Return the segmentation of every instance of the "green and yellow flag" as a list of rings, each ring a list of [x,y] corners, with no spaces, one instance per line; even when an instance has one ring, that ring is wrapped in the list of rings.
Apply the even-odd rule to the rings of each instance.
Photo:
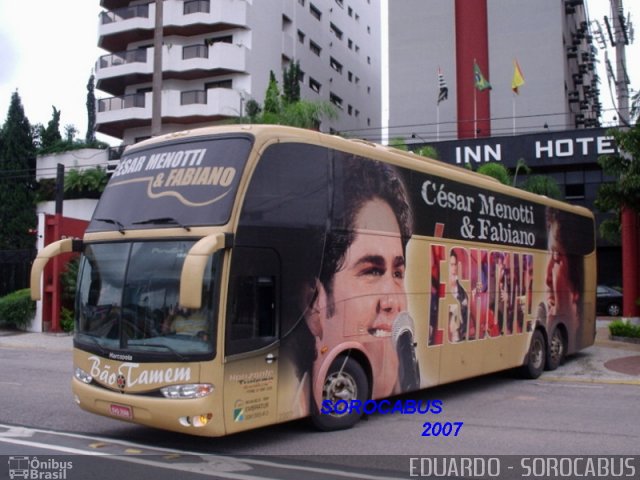
[[[489,82],[483,75],[478,65],[474,60],[474,78],[475,88],[481,91],[492,88]]]
[[[525,84],[525,80],[517,60],[514,60],[514,72],[511,86],[512,90],[515,94],[519,94],[519,87]]]

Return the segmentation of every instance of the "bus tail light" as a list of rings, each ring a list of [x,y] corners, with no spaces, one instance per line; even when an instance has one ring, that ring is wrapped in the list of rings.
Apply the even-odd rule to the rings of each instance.
[[[211,394],[215,390],[212,384],[184,384],[182,385],[175,385],[164,387],[160,389],[162,393],[166,398],[175,399],[186,399],[201,398]]]

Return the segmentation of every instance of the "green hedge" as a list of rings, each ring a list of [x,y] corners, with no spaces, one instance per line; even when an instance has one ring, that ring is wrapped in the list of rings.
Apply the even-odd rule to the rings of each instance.
[[[615,320],[609,324],[609,331],[612,336],[627,337],[636,338],[640,338],[640,325],[635,325],[619,320]]]
[[[11,325],[17,328],[24,328],[30,323],[33,318],[35,310],[35,302],[30,297],[30,289],[23,289],[11,293],[5,296],[0,298],[0,325]]]

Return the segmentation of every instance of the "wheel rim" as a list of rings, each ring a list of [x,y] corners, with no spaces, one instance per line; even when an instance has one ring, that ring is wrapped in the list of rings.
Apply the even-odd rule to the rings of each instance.
[[[618,316],[620,313],[620,309],[617,305],[613,304],[608,307],[608,312],[610,316]]]
[[[538,338],[534,338],[532,343],[530,355],[531,357],[531,363],[534,368],[538,369],[542,367],[544,359],[543,358],[544,348],[542,340]]]
[[[564,342],[562,336],[558,330],[556,330],[553,335],[550,346],[550,356],[552,363],[557,364],[561,361],[564,351]]]
[[[355,379],[351,375],[344,371],[340,372],[334,372],[327,376],[323,388],[323,400],[330,400],[335,407],[336,401],[343,400],[348,403],[352,400],[357,399],[358,389]],[[335,408],[331,414],[333,416],[341,416],[346,413],[335,413]]]

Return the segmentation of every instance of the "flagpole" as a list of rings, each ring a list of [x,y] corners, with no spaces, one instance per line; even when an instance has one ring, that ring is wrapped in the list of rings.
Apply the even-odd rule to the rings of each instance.
[[[513,128],[513,135],[517,134],[516,133],[516,108],[515,93],[512,97],[512,108]]]
[[[477,88],[474,88],[474,138],[477,138],[477,131],[478,133],[477,124]]]

